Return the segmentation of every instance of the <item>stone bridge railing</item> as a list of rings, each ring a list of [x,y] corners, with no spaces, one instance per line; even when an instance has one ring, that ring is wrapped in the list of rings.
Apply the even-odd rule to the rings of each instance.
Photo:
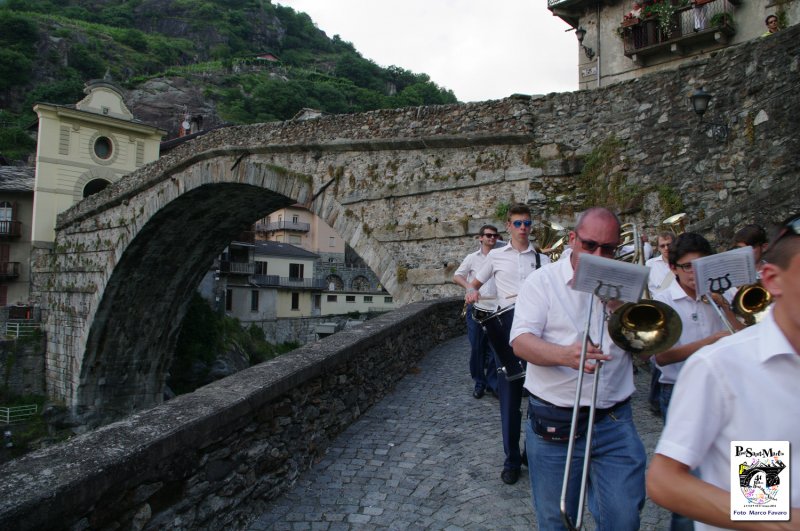
[[[258,508],[290,487],[301,472],[322,456],[328,443],[392,388],[432,346],[465,332],[464,321],[458,317],[462,301],[452,298],[414,303],[234,375],[61,444],[35,452],[0,467],[0,529],[219,529],[243,525]]]

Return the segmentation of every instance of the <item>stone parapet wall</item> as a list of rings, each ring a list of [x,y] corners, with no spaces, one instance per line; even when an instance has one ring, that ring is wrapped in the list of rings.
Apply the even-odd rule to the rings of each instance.
[[[415,303],[209,385],[56,446],[37,451],[0,467],[0,528],[21,530],[48,529],[223,529],[231,525],[243,525],[255,510],[293,484],[300,473],[321,457],[330,441],[394,386],[432,346],[465,332],[464,321],[458,317],[463,302],[455,298]]]

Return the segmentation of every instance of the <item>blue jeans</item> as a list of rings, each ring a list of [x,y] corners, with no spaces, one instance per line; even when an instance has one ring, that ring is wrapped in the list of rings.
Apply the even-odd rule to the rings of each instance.
[[[645,482],[646,452],[633,423],[630,403],[625,403],[595,422],[588,480],[588,506],[597,523],[597,530],[619,531],[638,530],[640,526],[639,513],[645,502]],[[530,419],[526,424],[526,445],[533,504],[537,515],[538,529],[543,530],[561,531],[565,528],[560,512],[561,487],[564,475],[567,449],[567,442],[550,442],[535,434]],[[577,439],[574,450],[567,499],[568,512],[574,524],[576,518],[585,443],[585,436]],[[542,402],[530,396],[529,402],[544,406]]]
[[[656,365],[652,357],[651,357],[650,361],[651,365],[651,373],[650,388],[648,398],[649,403],[654,406],[659,404],[660,398],[660,386],[659,379],[661,375],[661,371]]]
[[[480,324],[473,319],[472,312],[472,305],[468,305],[467,310],[466,318],[468,337],[471,348],[469,365],[470,373],[476,388],[484,389],[488,388],[493,391],[497,391],[497,371],[493,353],[491,350],[486,334]]]

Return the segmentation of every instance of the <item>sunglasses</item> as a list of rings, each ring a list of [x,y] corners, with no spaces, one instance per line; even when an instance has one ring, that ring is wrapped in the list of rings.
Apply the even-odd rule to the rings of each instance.
[[[601,254],[607,256],[612,256],[616,253],[617,245],[609,244],[601,244],[598,242],[591,240],[586,240],[582,238],[576,233],[576,238],[580,241],[582,249],[590,253],[595,252],[599,247],[601,250]]]
[[[691,271],[693,270],[693,266],[691,262],[681,264],[675,263],[675,267],[680,269],[685,272]]]
[[[495,233],[485,233],[481,235],[481,236],[489,238],[497,238],[499,234]]]
[[[533,224],[531,220],[516,220],[512,222],[512,224],[515,228],[519,228],[524,225],[525,227],[529,227]]]

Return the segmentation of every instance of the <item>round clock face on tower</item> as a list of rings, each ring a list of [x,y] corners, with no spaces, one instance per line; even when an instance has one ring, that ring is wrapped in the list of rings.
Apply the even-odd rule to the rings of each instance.
[[[99,136],[96,140],[94,144],[94,152],[97,157],[101,159],[106,160],[110,158],[113,152],[113,145],[110,139],[104,136]]]

